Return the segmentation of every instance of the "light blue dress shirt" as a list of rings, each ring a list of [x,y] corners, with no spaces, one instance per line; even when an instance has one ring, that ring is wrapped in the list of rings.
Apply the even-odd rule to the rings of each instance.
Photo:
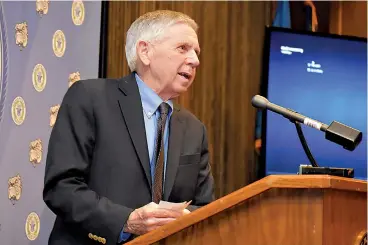
[[[157,122],[159,115],[158,107],[164,101],[149,87],[143,82],[137,74],[135,74],[141,98],[143,110],[143,114],[145,125],[148,150],[149,154],[151,175],[152,183],[154,182],[155,162],[156,156],[154,156],[154,152],[156,136],[157,132]],[[165,102],[170,105],[171,110],[170,111],[165,125],[164,138],[164,145],[165,159],[164,172],[166,172],[166,164],[168,144],[169,128],[169,122],[173,109],[173,102],[169,100]]]
[[[142,104],[143,110],[143,116],[145,125],[146,133],[146,137],[148,149],[150,164],[150,170],[152,183],[154,182],[155,164],[155,158],[154,153],[155,143],[157,131],[157,120],[159,116],[158,106],[163,102],[164,102],[154,91],[143,82],[139,76],[135,72],[135,77],[137,82]],[[173,109],[173,102],[169,100],[165,102],[170,105],[171,110],[169,112],[165,126],[164,137],[164,148],[165,156],[164,173],[166,172],[167,152],[168,148],[169,128],[169,121],[171,117]],[[121,232],[119,242],[126,241],[131,235],[128,233]],[[165,174],[164,176],[164,182],[165,180]]]

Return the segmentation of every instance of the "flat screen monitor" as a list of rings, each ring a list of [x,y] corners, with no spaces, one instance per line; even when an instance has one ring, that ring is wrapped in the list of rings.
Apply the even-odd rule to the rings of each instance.
[[[280,28],[267,27],[265,39],[262,90],[262,94],[271,102],[292,110],[328,125],[334,120],[359,130],[363,133],[363,138],[360,144],[354,151],[349,151],[334,143],[325,139],[325,133],[309,127],[302,124],[303,132],[309,147],[318,164],[323,167],[353,168],[356,179],[367,179],[367,39],[335,35],[327,35],[310,32],[303,32]],[[262,166],[261,171],[264,175],[279,174],[296,174],[302,164],[311,165],[301,144],[294,124],[282,116],[269,111],[264,111],[262,118]]]

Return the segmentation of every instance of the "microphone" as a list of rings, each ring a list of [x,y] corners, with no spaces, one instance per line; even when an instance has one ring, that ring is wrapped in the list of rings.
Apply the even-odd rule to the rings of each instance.
[[[352,151],[358,146],[362,139],[362,132],[334,120],[329,126],[323,123],[313,119],[307,117],[294,111],[269,102],[265,97],[259,95],[255,95],[252,99],[252,105],[257,108],[262,109],[266,109],[274,112],[283,116],[293,122],[294,121],[302,123],[308,126],[324,132],[325,132],[325,138],[328,140],[340,145],[345,149]]]

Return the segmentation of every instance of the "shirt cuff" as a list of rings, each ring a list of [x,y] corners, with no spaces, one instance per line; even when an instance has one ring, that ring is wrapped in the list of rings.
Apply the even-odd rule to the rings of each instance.
[[[119,243],[123,242],[127,240],[128,240],[131,235],[130,233],[126,233],[122,231],[121,231],[119,239]]]

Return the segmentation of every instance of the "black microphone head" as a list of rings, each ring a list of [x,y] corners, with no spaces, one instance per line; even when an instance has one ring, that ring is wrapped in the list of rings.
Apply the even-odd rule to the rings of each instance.
[[[255,95],[252,99],[252,104],[254,107],[262,109],[266,109],[269,102],[265,97],[259,95]]]
[[[355,129],[336,121],[333,121],[329,126],[326,131],[325,137],[326,139],[331,141],[342,146],[346,149],[352,151],[354,151],[357,146],[359,145],[362,140],[362,134],[359,130]]]

